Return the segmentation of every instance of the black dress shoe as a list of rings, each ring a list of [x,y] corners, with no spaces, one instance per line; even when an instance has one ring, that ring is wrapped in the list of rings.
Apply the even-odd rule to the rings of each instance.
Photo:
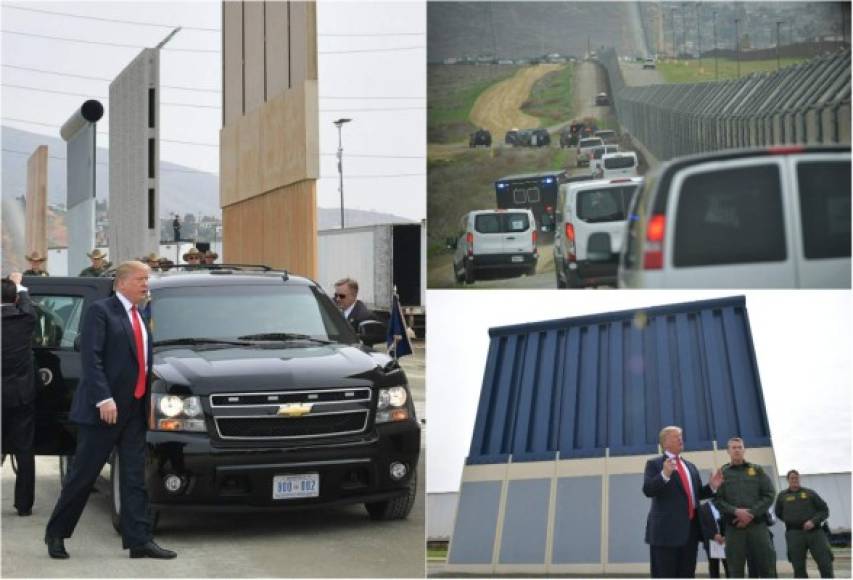
[[[32,514],[32,509],[25,509],[27,510],[18,509],[17,512],[19,516],[31,516]]]
[[[171,559],[177,556],[176,552],[162,548],[152,540],[142,545],[130,548],[130,558],[142,558],[144,557],[160,559]]]
[[[45,542],[48,548],[48,553],[51,558],[60,559],[68,559],[69,555],[65,549],[63,538],[46,536],[45,538]]]

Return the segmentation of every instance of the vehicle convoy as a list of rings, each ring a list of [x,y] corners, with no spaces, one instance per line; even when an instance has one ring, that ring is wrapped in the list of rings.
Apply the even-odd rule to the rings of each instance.
[[[491,133],[487,130],[482,128],[470,134],[469,139],[469,148],[484,147],[488,148],[491,147],[492,139]]]
[[[425,308],[426,250],[426,230],[423,223],[396,223],[331,229],[318,231],[318,261],[317,280],[324,289],[331,291],[336,281],[346,276],[353,278],[359,283],[359,299],[384,320],[388,319],[395,287],[404,315],[412,315],[415,331],[423,337]]]
[[[394,359],[367,346],[384,341],[384,325],[366,321],[357,334],[322,289],[308,279],[269,269],[249,271],[222,266],[216,269],[152,273],[150,313],[154,355],[146,449],[145,481],[154,514],[182,509],[275,510],[364,503],[372,519],[404,519],[414,503],[421,436],[405,374]],[[35,450],[39,455],[61,455],[60,472],[64,475],[68,457],[74,453],[76,428],[68,421],[69,406],[81,375],[79,330],[91,302],[112,295],[112,278],[72,278],[24,277],[40,320],[34,350],[39,374]],[[118,459],[110,459],[113,523],[117,527],[120,515]]]
[[[457,282],[474,283],[478,275],[486,271],[510,271],[517,274],[527,273],[529,276],[535,273],[538,260],[538,235],[534,215],[529,209],[516,209],[514,210],[475,210],[464,215],[460,221],[457,236],[448,240],[449,247],[454,250],[452,265],[454,277]]]
[[[638,158],[636,152],[632,151],[618,151],[613,153],[608,152],[603,155],[599,165],[600,178],[605,179],[612,179],[622,177],[634,177],[638,176]]]
[[[576,147],[580,138],[593,136],[593,133],[596,129],[595,125],[587,124],[583,122],[573,121],[571,124],[563,128],[560,133],[560,144],[561,148],[570,147]]]
[[[496,206],[500,209],[530,209],[541,231],[546,233],[554,230],[554,215],[559,185],[564,173],[560,171],[550,171],[548,172],[512,175],[500,178],[495,182],[496,200]]]
[[[623,179],[583,181],[561,185],[558,202],[557,225],[554,240],[554,259],[557,288],[578,288],[591,285],[616,284],[618,261],[630,203],[638,188],[643,182],[642,178],[621,178]]]
[[[849,147],[782,146],[756,149],[725,151],[684,157],[666,162],[646,177],[645,185],[635,200],[620,261],[619,284],[624,287],[640,287],[839,288],[851,288],[851,156]]]
[[[589,166],[592,152],[593,149],[597,147],[602,147],[604,144],[603,140],[599,137],[591,137],[589,138],[583,138],[579,140],[576,152],[577,158],[576,162],[578,167]]]

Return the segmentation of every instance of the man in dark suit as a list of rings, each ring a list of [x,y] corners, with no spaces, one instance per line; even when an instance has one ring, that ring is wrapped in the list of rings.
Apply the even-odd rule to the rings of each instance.
[[[26,288],[21,285],[22,275],[17,272],[2,280],[2,435],[5,449],[14,454],[17,461],[17,471],[14,504],[20,517],[31,515],[34,501],[35,471],[33,444],[35,425],[35,406],[36,390],[34,382],[33,336],[35,331],[36,317]]]
[[[658,578],[694,578],[698,542],[701,536],[698,512],[700,499],[711,497],[722,482],[722,475],[719,469],[714,473],[708,485],[703,486],[698,470],[692,463],[680,457],[683,447],[682,429],[673,425],[660,430],[659,439],[665,454],[648,460],[645,468],[643,493],[652,500],[646,528],[645,541],[650,545],[651,567],[651,576]]]
[[[148,498],[144,485],[146,414],[150,397],[149,390],[153,355],[151,338],[138,310],[147,297],[149,266],[137,261],[127,261],[118,267],[114,284],[115,296],[94,302],[87,310],[82,326],[81,358],[82,376],[74,395],[69,418],[79,426],[75,457],[55,508],[46,528],[45,541],[52,558],[68,558],[63,539],[71,536],[84,508],[91,489],[114,448],[117,452],[120,466],[120,524],[123,548],[130,549],[130,557],[174,558],[176,554],[159,546],[152,540],[151,523],[148,517]]]
[[[725,519],[721,517],[719,512],[711,501],[701,504],[699,511],[703,540],[703,546],[707,556],[709,568],[709,576],[712,578],[720,578],[720,562],[722,561],[726,577],[729,576],[727,562],[725,558],[711,558],[711,542],[715,543],[719,546],[723,546],[725,539]]]
[[[350,278],[345,278],[335,282],[335,293],[334,298],[336,303],[348,321],[357,332],[361,323],[368,320],[376,321],[376,317],[374,313],[364,305],[364,303],[357,299],[358,289],[358,282]]]

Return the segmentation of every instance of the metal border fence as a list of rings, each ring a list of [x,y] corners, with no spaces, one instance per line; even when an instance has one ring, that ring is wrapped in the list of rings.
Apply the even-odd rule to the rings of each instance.
[[[615,110],[622,128],[642,143],[661,161],[687,154],[733,148],[791,144],[849,144],[851,140],[851,51],[847,50],[815,58],[803,63],[770,73],[757,73],[734,80],[688,84],[674,84],[633,87],[625,86],[616,52],[612,48],[599,52],[599,59],[608,72]]]

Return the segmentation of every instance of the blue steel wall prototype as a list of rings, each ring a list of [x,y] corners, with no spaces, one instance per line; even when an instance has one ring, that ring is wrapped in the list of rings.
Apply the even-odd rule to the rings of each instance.
[[[713,441],[724,442],[734,435],[745,437],[751,446],[770,446],[769,430],[744,300],[740,297],[493,329],[468,464],[496,463],[534,461],[576,458],[603,456],[608,447],[612,456],[656,453],[659,428],[674,424],[684,427],[687,450],[711,450]]]

